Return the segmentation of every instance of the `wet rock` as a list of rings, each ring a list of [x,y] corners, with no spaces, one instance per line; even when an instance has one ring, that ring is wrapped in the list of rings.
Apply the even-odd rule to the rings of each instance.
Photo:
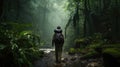
[[[55,64],[54,63],[54,67],[62,67],[63,65],[61,63],[57,64],[59,63]]]
[[[87,63],[87,60],[82,60],[81,63],[83,64]]]
[[[61,62],[65,63],[66,62],[68,61],[68,58],[61,58]]]
[[[100,64],[96,62],[90,62],[92,63],[88,63],[87,66],[88,67],[100,67]]]
[[[77,58],[76,57],[72,57],[71,60],[71,61],[75,61]]]
[[[89,59],[88,62],[97,62],[99,60],[97,59]]]

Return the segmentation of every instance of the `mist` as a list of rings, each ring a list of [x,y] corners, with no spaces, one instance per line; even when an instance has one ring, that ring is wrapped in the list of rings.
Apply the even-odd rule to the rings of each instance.
[[[35,10],[33,12],[34,14],[32,15],[36,16],[33,18],[38,21],[34,21],[37,23],[33,23],[34,25],[35,31],[36,33],[40,33],[40,35],[46,45],[47,46],[51,46],[51,42],[52,36],[54,32],[54,28],[55,30],[57,26],[61,26],[61,27],[63,30],[64,32],[64,29],[69,17],[68,18],[69,13],[70,12],[66,10],[65,5],[67,5],[67,0],[61,0],[63,1],[59,0],[44,0],[46,1],[40,0],[39,1],[37,0],[35,1],[31,1],[31,3]]]
[[[55,30],[57,26],[61,26],[62,30],[63,28],[63,32],[64,34],[64,29],[67,22],[69,18],[69,11],[67,9],[68,1],[66,0],[25,0],[15,1],[3,0],[6,2],[4,5],[4,8],[7,8],[3,10],[4,12],[4,18],[5,18],[4,20],[17,22],[22,23],[32,23],[33,26],[32,29],[35,34],[40,35],[42,43],[43,41],[45,45],[49,47],[50,45],[51,47],[51,42],[52,36],[54,32],[54,28]],[[9,1],[10,2],[7,2],[5,1]],[[17,5],[18,4],[20,5]]]

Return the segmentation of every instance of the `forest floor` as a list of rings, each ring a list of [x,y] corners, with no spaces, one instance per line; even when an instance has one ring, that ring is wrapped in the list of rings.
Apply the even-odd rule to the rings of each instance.
[[[94,67],[96,64],[97,67],[101,67],[98,62],[99,61],[93,61],[95,60],[97,59],[82,60],[80,59],[81,55],[79,54],[70,55],[66,52],[63,52],[62,56],[63,54],[61,61],[62,59],[62,62],[58,64],[55,63],[55,52],[53,51],[48,52],[50,51],[46,52],[44,57],[34,62],[34,67],[89,67],[89,65],[94,65],[90,67]]]

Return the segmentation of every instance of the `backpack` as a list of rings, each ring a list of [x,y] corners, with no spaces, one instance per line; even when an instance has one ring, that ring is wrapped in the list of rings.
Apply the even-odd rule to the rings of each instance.
[[[56,33],[55,37],[55,41],[61,43],[59,42],[63,42],[64,41],[64,37],[63,37],[62,33]]]

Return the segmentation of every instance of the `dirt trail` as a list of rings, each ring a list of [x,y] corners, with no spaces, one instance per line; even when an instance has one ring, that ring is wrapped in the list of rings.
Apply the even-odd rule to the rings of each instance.
[[[56,52],[52,51],[46,50],[48,51],[44,51],[46,52],[45,56],[41,59],[37,60],[34,64],[34,67],[83,67],[81,63],[79,57],[81,56],[75,55],[71,56],[64,52],[62,58],[63,56],[62,61],[62,63],[58,64],[55,63],[55,53]]]

